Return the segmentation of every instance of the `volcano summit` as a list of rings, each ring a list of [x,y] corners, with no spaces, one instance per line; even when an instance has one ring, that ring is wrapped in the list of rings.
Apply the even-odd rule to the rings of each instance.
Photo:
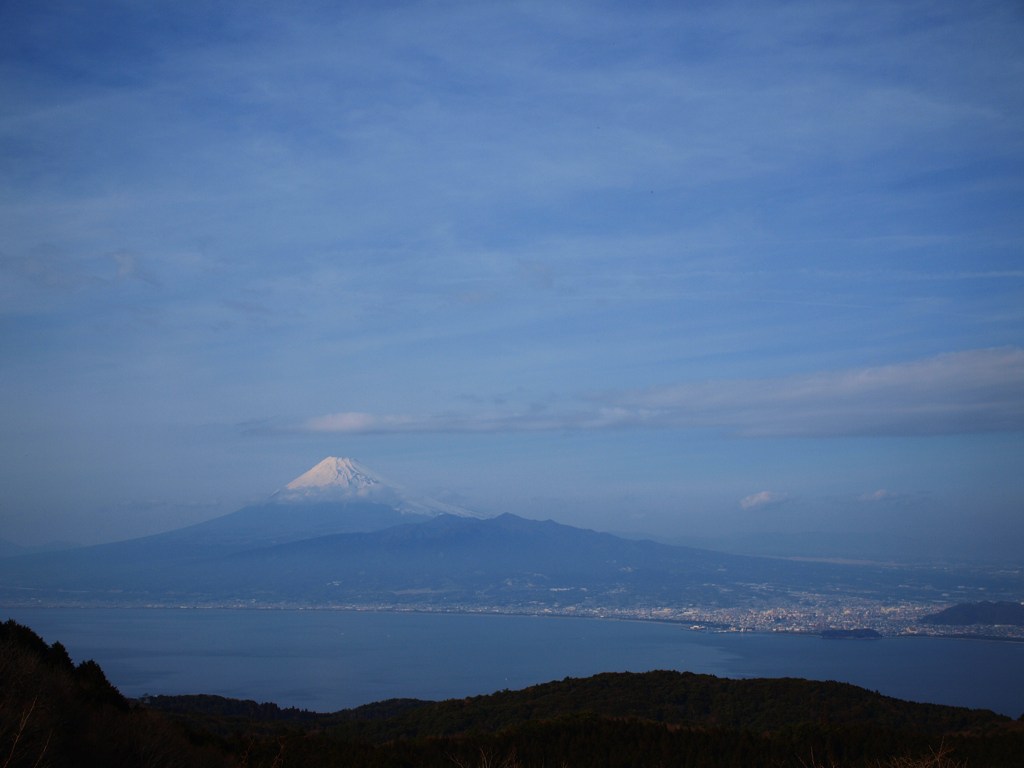
[[[403,515],[414,515],[433,517],[443,513],[464,517],[480,517],[480,515],[460,507],[428,498],[412,496],[400,487],[386,480],[355,459],[330,456],[324,459],[305,473],[297,477],[271,496],[271,502],[289,504],[311,502],[317,503],[330,502],[354,503],[361,502],[383,505]]]
[[[286,485],[285,492],[318,492],[339,491],[345,494],[364,495],[374,488],[386,485],[381,478],[359,462],[349,458],[327,457],[315,466]]]

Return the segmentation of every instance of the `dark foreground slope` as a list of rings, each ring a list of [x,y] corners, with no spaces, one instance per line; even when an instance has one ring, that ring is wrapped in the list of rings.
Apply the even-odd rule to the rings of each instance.
[[[940,768],[1017,766],[1024,749],[1024,724],[986,711],[903,702],[845,684],[799,680],[726,680],[685,673],[604,674],[459,700],[436,702],[393,700],[326,715],[212,696],[148,697],[144,702],[125,701],[92,661],[75,666],[61,645],[49,646],[28,629],[11,622],[0,626],[0,766],[206,766],[285,767],[513,766],[792,766]]]
[[[263,761],[281,760],[295,765],[436,766],[733,766],[887,766],[921,766],[1017,766],[1024,747],[1024,725],[987,711],[904,702],[846,684],[791,679],[725,680],[706,675],[661,671],[645,673],[610,673],[464,699],[435,702],[392,700],[324,716],[217,697],[152,697],[145,702],[189,725],[239,742],[243,734],[262,733]]]
[[[100,666],[88,660],[75,667],[64,647],[57,643],[49,646],[29,629],[10,621],[0,625],[0,766],[7,768],[35,767],[72,768],[135,766],[142,768],[175,768],[182,765],[215,768],[232,764],[220,750],[200,747],[190,741],[181,727],[160,715],[132,705],[108,682]]]

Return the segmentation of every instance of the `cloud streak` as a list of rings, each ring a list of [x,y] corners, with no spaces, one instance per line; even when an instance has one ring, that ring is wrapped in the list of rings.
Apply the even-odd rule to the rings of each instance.
[[[301,428],[306,431],[344,433],[549,431],[631,428],[713,429],[748,437],[781,437],[906,436],[1024,431],[1024,349],[1012,347],[965,351],[883,366],[773,378],[707,381],[594,398],[589,406],[557,409],[535,408],[525,412],[464,411],[425,416],[341,412],[311,418]]]
[[[779,492],[765,490],[747,496],[740,500],[740,507],[746,510],[777,504],[787,499],[787,495]]]
[[[853,436],[917,435],[1015,431],[1024,429],[1024,350],[1017,348],[972,350],[890,365],[770,379],[707,382],[643,391],[625,399],[625,403],[657,412],[669,425],[720,427],[751,436]]]

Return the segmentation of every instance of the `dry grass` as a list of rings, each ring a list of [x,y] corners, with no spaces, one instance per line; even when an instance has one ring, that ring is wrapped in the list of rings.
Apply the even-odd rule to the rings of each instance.
[[[950,750],[944,747],[939,749],[926,756],[909,756],[893,757],[876,763],[877,768],[967,768],[967,762],[953,759],[950,755]],[[466,761],[453,757],[449,758],[457,768],[524,768],[514,753],[502,757],[498,757],[482,749],[477,759]],[[809,764],[805,763],[805,768],[845,768],[842,764],[812,760]],[[565,763],[561,768],[568,768]]]
[[[967,762],[955,760],[949,755],[949,750],[943,746],[928,756],[922,757],[899,757],[891,758],[884,763],[880,764],[880,768],[966,768]]]
[[[957,760],[951,757],[951,749],[943,746],[926,756],[902,756],[892,757],[876,763],[877,768],[967,768],[966,761]],[[822,763],[813,759],[809,765],[805,764],[805,768],[844,768],[842,764],[832,763]]]

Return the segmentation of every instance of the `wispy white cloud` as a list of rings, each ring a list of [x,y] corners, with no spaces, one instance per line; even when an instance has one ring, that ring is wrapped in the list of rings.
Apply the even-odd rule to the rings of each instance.
[[[747,510],[777,504],[787,499],[788,495],[780,492],[765,490],[746,496],[739,501],[741,508]]]
[[[623,398],[625,404],[654,411],[667,426],[720,427],[748,436],[922,435],[1024,430],[1024,349],[1013,347],[964,351],[890,365],[768,379],[717,381],[646,390]]]
[[[159,281],[152,272],[145,267],[137,254],[126,250],[119,250],[109,255],[116,265],[116,280],[137,280],[155,286],[159,285]]]
[[[1017,431],[1024,430],[1024,349],[1003,348],[965,351],[883,366],[765,379],[717,380],[603,396],[585,407],[495,411],[464,411],[425,416],[341,412],[309,419],[303,429],[320,432],[483,432],[638,428],[716,429],[744,436],[863,436],[926,435]]]
[[[370,413],[349,411],[334,413],[314,418],[307,422],[306,427],[314,432],[359,433],[369,433],[399,431],[422,431],[429,422],[419,421],[413,418],[390,415],[375,415]]]
[[[605,429],[635,424],[635,414],[625,409],[600,408],[593,410],[546,412],[527,409],[523,411],[447,412],[442,414],[421,416],[394,414],[374,414],[362,412],[338,412],[309,419],[299,428],[303,431],[335,433],[369,434],[425,432],[530,432]]]
[[[885,489],[879,489],[872,492],[862,494],[859,498],[861,502],[875,503],[898,498],[899,495]]]

